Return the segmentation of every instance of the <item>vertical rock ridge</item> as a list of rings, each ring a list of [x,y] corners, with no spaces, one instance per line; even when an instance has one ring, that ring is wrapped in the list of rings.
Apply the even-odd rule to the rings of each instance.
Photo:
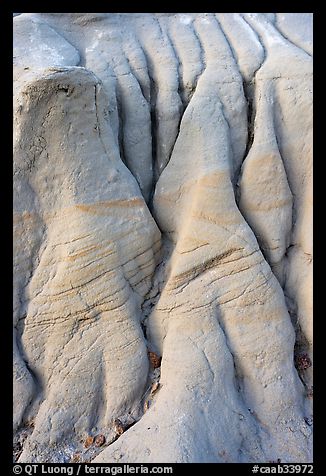
[[[311,218],[312,69],[308,43],[290,28],[297,20],[272,14],[224,13],[50,14],[21,14],[15,17],[14,176],[14,342],[15,442],[25,435],[19,462],[177,462],[311,462],[312,385],[311,284],[312,253]],[[106,439],[102,447],[90,443],[97,434]]]

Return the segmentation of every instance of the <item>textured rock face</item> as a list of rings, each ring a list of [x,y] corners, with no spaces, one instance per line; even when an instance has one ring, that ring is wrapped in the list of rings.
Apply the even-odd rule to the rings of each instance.
[[[22,462],[271,462],[311,462],[312,458],[312,278],[312,69],[311,14],[109,14],[20,14],[14,17],[14,422],[16,457]]]

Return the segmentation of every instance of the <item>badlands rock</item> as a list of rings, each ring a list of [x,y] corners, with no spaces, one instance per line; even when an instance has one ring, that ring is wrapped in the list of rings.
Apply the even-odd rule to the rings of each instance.
[[[22,441],[19,462],[67,462],[77,460],[99,462],[303,462],[312,461],[312,370],[312,69],[311,14],[180,14],[25,14],[14,17],[14,421],[15,441]],[[84,444],[100,437],[104,445]]]

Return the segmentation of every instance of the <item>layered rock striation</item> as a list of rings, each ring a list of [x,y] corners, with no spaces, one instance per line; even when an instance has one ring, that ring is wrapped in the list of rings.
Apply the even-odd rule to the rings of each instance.
[[[23,13],[14,17],[14,418],[16,459],[21,462],[58,462],[81,461],[106,462],[312,462],[312,65],[311,14],[187,13],[77,14]]]

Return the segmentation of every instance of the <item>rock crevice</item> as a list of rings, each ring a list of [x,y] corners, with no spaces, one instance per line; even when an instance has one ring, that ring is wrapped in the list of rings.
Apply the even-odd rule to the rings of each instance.
[[[312,415],[312,278],[311,189],[312,169],[312,60],[309,40],[309,14],[301,14],[300,21],[289,14],[206,13],[146,14],[22,14],[14,16],[14,408],[15,456],[20,462],[263,462],[312,462]],[[302,35],[292,29],[291,22],[302,25]]]

